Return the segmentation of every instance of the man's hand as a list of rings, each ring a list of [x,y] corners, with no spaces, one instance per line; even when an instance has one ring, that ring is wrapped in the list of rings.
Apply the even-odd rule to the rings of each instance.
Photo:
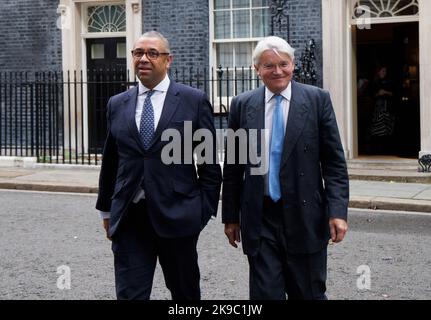
[[[103,219],[103,226],[106,232],[106,237],[110,240],[112,241],[111,237],[108,236],[109,224],[110,219]]]
[[[225,233],[228,238],[229,242],[232,246],[236,248],[238,247],[237,243],[239,243],[241,241],[240,236],[240,227],[238,223],[229,223],[225,224]]]
[[[348,226],[346,221],[342,219],[334,218],[330,218],[329,224],[330,228],[331,239],[333,243],[338,243],[342,241],[343,240],[348,229]]]

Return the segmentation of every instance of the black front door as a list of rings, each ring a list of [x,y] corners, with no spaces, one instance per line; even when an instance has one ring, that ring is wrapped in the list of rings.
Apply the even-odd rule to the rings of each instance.
[[[104,141],[106,137],[106,106],[110,97],[127,89],[127,85],[126,38],[104,38],[102,39],[87,39],[87,68],[88,96],[88,111],[89,145],[91,153],[100,153],[103,147]]]
[[[357,58],[358,90],[357,94],[358,110],[358,127],[359,155],[384,155],[416,158],[420,150],[420,112],[419,89],[419,26],[417,22],[411,23],[394,23],[373,25],[371,29],[357,30]]]

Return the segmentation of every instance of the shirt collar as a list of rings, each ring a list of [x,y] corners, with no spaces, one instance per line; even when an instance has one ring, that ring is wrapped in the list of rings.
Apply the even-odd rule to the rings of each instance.
[[[166,92],[168,89],[170,84],[170,80],[168,75],[166,75],[164,79],[155,87],[154,86],[153,91],[157,91]],[[148,91],[150,91],[151,90],[146,87],[139,81],[138,84],[138,95],[140,95],[144,94]]]
[[[292,93],[292,85],[290,81],[289,84],[287,88],[283,90],[280,94],[282,96],[288,101],[290,102]],[[265,102],[268,103],[275,95],[274,93],[270,91],[266,86],[265,89]]]

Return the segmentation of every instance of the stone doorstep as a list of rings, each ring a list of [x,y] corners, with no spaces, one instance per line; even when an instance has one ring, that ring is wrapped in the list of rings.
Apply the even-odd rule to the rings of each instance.
[[[394,174],[388,174],[377,172],[369,172],[369,171],[362,173],[353,173],[351,170],[349,173],[349,179],[351,180],[374,181],[389,182],[412,183],[431,183],[431,174],[427,173],[405,174],[406,175]]]
[[[8,156],[0,156],[0,165],[3,166],[9,167],[28,168],[33,168],[37,163],[37,158],[35,157],[28,157]]]
[[[417,159],[396,158],[392,157],[363,157],[359,158],[347,160],[347,165],[349,172],[355,173],[358,172],[362,174],[363,171],[373,171],[377,175],[386,175],[384,174],[393,175],[414,175],[419,173],[420,167]]]

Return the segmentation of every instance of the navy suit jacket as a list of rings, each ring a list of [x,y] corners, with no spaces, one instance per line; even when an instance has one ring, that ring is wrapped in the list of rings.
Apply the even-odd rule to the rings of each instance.
[[[171,80],[166,96],[162,113],[149,150],[144,150],[135,119],[135,111],[138,92],[138,86],[109,99],[107,110],[107,118],[108,128],[99,181],[99,191],[96,207],[99,210],[111,213],[109,235],[114,234],[139,188],[144,188],[149,217],[156,232],[160,237],[173,238],[191,236],[199,233],[211,217],[216,215],[221,185],[221,169],[216,159],[215,131],[211,106],[204,92],[175,82]],[[195,163],[163,164],[161,157],[163,147],[170,142],[161,141],[161,136],[165,129],[176,129],[181,135],[182,145],[185,139],[191,139],[191,135],[185,138],[184,121],[191,121],[193,134],[197,129],[209,129],[214,137],[213,150],[214,160],[212,164],[200,164],[195,167]]]
[[[349,192],[348,176],[344,154],[330,97],[328,92],[315,87],[305,85],[292,81],[292,93],[280,168],[280,179],[283,207],[283,217],[288,251],[292,253],[313,253],[325,248],[330,237],[329,228],[329,217],[347,219]],[[264,180],[262,175],[252,175],[250,169],[261,165],[255,165],[248,159],[247,164],[236,163],[232,164],[225,163],[223,172],[222,223],[240,223],[243,249],[246,254],[253,255],[257,253],[262,227],[262,218],[264,191]],[[234,130],[241,128],[263,130],[265,122],[265,88],[261,87],[235,97],[231,104],[228,127]],[[261,146],[258,138],[256,152],[260,156]]]

